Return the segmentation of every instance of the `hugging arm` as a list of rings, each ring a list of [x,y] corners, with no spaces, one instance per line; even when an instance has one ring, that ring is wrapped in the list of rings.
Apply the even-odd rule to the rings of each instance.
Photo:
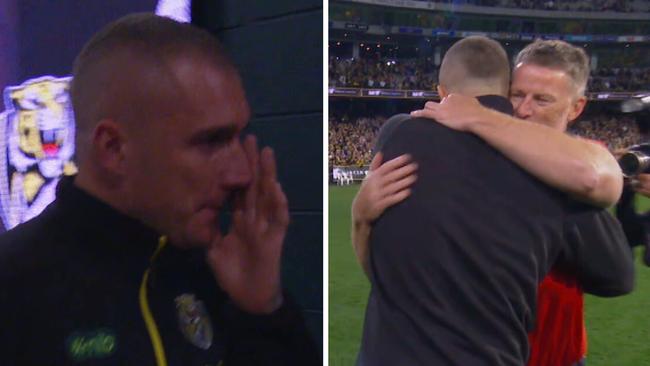
[[[453,129],[474,133],[518,165],[547,184],[566,193],[579,200],[601,207],[610,207],[618,201],[623,187],[623,177],[619,166],[613,155],[604,147],[592,142],[571,136],[563,132],[541,124],[528,122],[482,106],[476,98],[455,94],[451,94],[440,103],[427,102],[424,109],[412,112],[413,116],[433,119]]]
[[[570,266],[574,270],[580,284],[585,292],[598,296],[609,297],[624,295],[632,291],[634,283],[634,270],[633,255],[619,222],[606,211],[589,208],[585,208],[569,216],[565,224],[565,231],[566,247],[560,256],[558,264]]]

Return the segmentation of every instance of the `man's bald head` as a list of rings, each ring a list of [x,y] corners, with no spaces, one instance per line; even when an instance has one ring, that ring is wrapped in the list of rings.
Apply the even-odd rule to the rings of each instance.
[[[174,92],[178,83],[174,76],[171,64],[182,57],[203,60],[218,70],[236,73],[236,69],[216,39],[209,33],[193,26],[155,15],[142,13],[125,16],[101,29],[84,47],[74,62],[71,96],[77,127],[77,159],[84,160],[90,143],[89,136],[99,121],[107,119],[124,124],[126,128],[142,128],[147,126],[138,125],[172,112],[174,107],[183,103]]]
[[[445,53],[439,72],[439,83],[447,93],[456,93],[474,96],[488,94],[507,96],[510,82],[510,70],[508,57],[504,49],[498,42],[488,38],[479,36],[471,36],[457,42]]]

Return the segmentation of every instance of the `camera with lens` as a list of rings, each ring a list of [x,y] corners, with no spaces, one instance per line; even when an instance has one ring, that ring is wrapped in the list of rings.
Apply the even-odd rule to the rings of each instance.
[[[619,157],[618,162],[625,177],[633,177],[642,174],[650,173],[650,143],[644,143],[642,144],[634,145],[628,148],[626,153]]]

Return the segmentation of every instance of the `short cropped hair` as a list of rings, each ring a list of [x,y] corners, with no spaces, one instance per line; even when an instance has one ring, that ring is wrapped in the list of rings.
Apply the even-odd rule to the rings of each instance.
[[[585,51],[581,48],[560,40],[537,40],[524,48],[517,56],[515,60],[515,67],[521,64],[531,64],[565,72],[573,82],[576,89],[577,95],[581,96],[585,93],[590,72],[589,59]]]
[[[75,98],[75,94],[83,93],[83,90],[77,90],[83,87],[85,72],[89,67],[104,57],[121,49],[127,49],[135,56],[147,56],[158,60],[191,49],[199,52],[204,56],[209,58],[217,65],[234,67],[229,58],[217,39],[208,32],[186,23],[181,23],[171,19],[148,13],[137,13],[125,16],[107,25],[97,33],[88,41],[74,61],[73,71],[72,92],[73,105]]]
[[[507,54],[499,42],[482,36],[469,36],[455,43],[445,54],[439,73],[440,84],[452,92],[460,92],[467,87],[480,87],[484,89],[494,89],[496,94],[507,96],[510,84],[510,68]]]
[[[84,147],[80,142],[83,134],[90,132],[94,125],[97,111],[88,105],[100,103],[111,91],[105,85],[113,80],[113,76],[118,75],[124,71],[126,65],[110,61],[117,55],[128,55],[121,60],[130,60],[151,69],[161,66],[175,57],[186,55],[203,58],[216,68],[236,72],[236,68],[216,38],[208,32],[191,25],[149,13],[135,13],[121,18],[105,26],[88,41],[75,59],[73,69],[73,78],[70,91],[77,128],[77,136],[78,158]],[[160,74],[160,80],[167,76]],[[137,78],[140,74],[135,74],[132,78]],[[101,105],[97,108],[109,108]],[[131,82],[138,83],[137,79]],[[99,79],[103,80],[101,85]]]

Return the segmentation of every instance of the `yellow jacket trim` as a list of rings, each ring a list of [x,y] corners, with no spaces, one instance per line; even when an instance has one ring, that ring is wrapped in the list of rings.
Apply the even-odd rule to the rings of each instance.
[[[157,366],[167,366],[167,363],[165,353],[160,334],[148,304],[147,287],[148,279],[151,268],[148,268],[145,272],[140,285],[139,294],[139,299],[140,309],[149,334],[154,351]],[[166,244],[168,239],[164,236],[160,237],[158,246],[151,258],[151,263],[153,263],[159,253]]]

